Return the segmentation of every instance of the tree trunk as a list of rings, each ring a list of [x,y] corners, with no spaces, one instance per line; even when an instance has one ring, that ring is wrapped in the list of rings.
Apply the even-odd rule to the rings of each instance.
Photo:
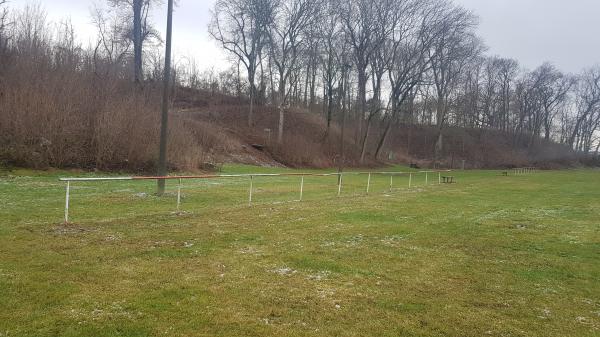
[[[375,154],[375,159],[378,159],[381,151],[383,148],[387,139],[389,133],[391,129],[392,123],[391,116],[389,121],[383,134],[378,143]]]
[[[278,142],[279,144],[283,144],[283,140],[284,124],[284,109],[283,105],[280,105],[279,108],[279,116],[278,135]]]
[[[251,66],[247,69],[248,71],[248,79],[250,86],[250,107],[248,117],[248,127],[252,127],[254,124],[253,116],[255,100],[256,100],[256,94],[255,75],[256,69]]]
[[[434,164],[434,167],[436,167],[438,163],[438,161],[441,157],[442,152],[443,148],[443,136],[442,129],[438,127],[438,131],[437,140],[435,144]]]
[[[311,72],[310,92],[310,99],[309,108],[311,109],[314,107],[316,94],[315,95],[316,81],[316,63],[313,63],[313,66]]]
[[[284,78],[284,73],[280,71],[279,94],[279,114],[278,133],[278,137],[277,139],[279,144],[283,144],[284,122],[284,107],[286,103],[286,82]]]
[[[436,167],[438,161],[441,156],[441,153],[443,149],[443,135],[442,133],[444,124],[445,114],[445,99],[442,94],[438,94],[437,111],[436,118],[437,116],[437,127],[438,131],[437,138],[434,148],[434,167]]]
[[[360,135],[362,134],[362,125],[365,113],[366,107],[366,86],[367,82],[366,67],[359,67],[358,74],[358,95],[357,100],[358,98],[357,130],[357,134]]]
[[[345,137],[346,115],[347,111],[346,96],[346,92],[348,84],[347,85],[346,71],[342,71],[342,76],[341,91],[340,95],[342,98],[342,107],[341,114],[342,112],[341,124],[340,147],[340,160],[338,168],[338,173],[341,173],[338,176],[338,185],[341,184],[342,178],[341,174],[343,171],[345,164],[345,151],[344,149]]]
[[[327,133],[329,133],[331,126],[333,111],[333,99],[330,97],[328,97],[327,108]]]
[[[375,153],[375,159],[378,159],[381,152],[384,146],[390,131],[393,123],[396,117],[397,101],[393,95],[392,94],[391,103],[391,111],[389,115],[389,119],[384,132],[380,139],[379,139]]]
[[[253,89],[251,89],[250,100],[250,105],[248,117],[248,127],[252,127],[253,125],[253,116],[254,102],[254,98]]]
[[[367,147],[368,143],[368,137],[370,129],[372,119],[370,115],[367,121],[367,122],[363,138],[361,141],[361,149],[360,164],[362,165],[364,162]]]
[[[310,63],[307,67],[304,85],[303,91],[304,89],[303,98],[303,104],[305,108],[308,108],[308,96],[309,78],[309,74],[311,70],[311,66]]]
[[[576,124],[570,137],[569,138],[569,143],[571,147],[573,147],[577,136],[579,133],[581,126],[582,121],[587,118],[587,111],[586,113],[579,117],[577,120]]]

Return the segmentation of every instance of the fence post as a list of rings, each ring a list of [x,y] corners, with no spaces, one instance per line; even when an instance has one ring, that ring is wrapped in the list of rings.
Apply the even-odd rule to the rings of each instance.
[[[182,179],[180,177],[177,192],[177,211],[181,210],[180,209],[181,197],[181,195]]]
[[[341,196],[342,187],[343,175],[341,172],[339,175],[338,193],[338,197]]]
[[[249,201],[248,205],[251,206],[252,202],[253,185],[253,177],[254,176],[250,175],[250,180],[249,197]]]
[[[412,173],[410,173],[409,176],[409,189],[411,188],[412,184]]]
[[[304,180],[304,176],[301,176],[300,193],[300,197],[299,201],[302,201],[303,199],[303,192]]]
[[[438,184],[441,184],[441,172],[438,172]]]
[[[371,177],[371,173],[369,173],[368,176],[367,187],[366,192],[367,196],[369,194],[370,186]]]
[[[391,174],[390,177],[390,187],[389,191],[392,192],[393,188],[393,174]]]
[[[69,222],[69,211],[70,193],[70,181],[67,181],[66,191],[65,206],[65,212],[64,216],[65,224],[68,224]]]
[[[425,179],[426,177],[425,181],[425,185],[428,185],[428,172],[425,172]]]

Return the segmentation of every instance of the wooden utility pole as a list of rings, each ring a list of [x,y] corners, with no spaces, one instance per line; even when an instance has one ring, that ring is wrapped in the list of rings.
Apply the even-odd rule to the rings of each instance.
[[[139,84],[143,81],[142,56],[143,41],[142,40],[142,9],[143,5],[142,0],[134,0],[132,4],[133,8],[133,17],[134,57],[134,78],[136,83]]]
[[[170,87],[171,61],[172,29],[173,0],[168,0],[167,27],[165,58],[165,63],[163,83],[163,95],[162,106],[161,123],[158,170],[158,175],[162,177],[167,175],[167,148],[168,126],[169,95]],[[165,179],[159,179],[157,185],[157,193],[160,197],[164,194],[165,188]]]
[[[342,74],[341,92],[342,98],[342,109],[340,145],[340,160],[338,168],[338,184],[342,183],[341,182],[341,175],[343,171],[345,164],[345,154],[344,145],[345,133],[345,129],[347,110],[346,98],[347,92],[346,92],[349,86],[348,83],[349,81],[348,74],[350,66],[344,63]]]

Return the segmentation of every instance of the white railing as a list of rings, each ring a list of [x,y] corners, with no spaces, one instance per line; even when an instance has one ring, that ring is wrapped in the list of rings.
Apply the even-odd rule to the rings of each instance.
[[[66,183],[66,190],[64,216],[65,223],[69,223],[69,217],[70,191],[73,183],[78,182],[98,182],[121,181],[150,180],[178,180],[177,193],[177,210],[179,210],[181,205],[182,180],[199,179],[216,179],[239,178],[249,178],[248,205],[252,205],[254,178],[259,177],[301,177],[299,193],[300,197],[298,201],[302,201],[304,192],[304,177],[325,177],[334,176],[338,177],[337,190],[338,197],[341,196],[343,185],[343,176],[354,175],[367,175],[366,195],[370,194],[371,178],[374,175],[390,175],[389,188],[391,192],[393,188],[394,176],[408,176],[408,188],[412,188],[413,175],[420,174],[425,174],[425,184],[428,185],[430,174],[438,174],[438,184],[441,184],[443,172],[451,172],[451,170],[435,170],[431,171],[397,172],[355,172],[333,173],[297,173],[257,174],[236,174],[214,175],[163,176],[140,176],[118,177],[63,178],[58,179]]]
[[[533,173],[537,172],[538,169],[534,167],[525,167],[521,168],[514,168],[513,170],[513,174],[516,175],[520,175]]]

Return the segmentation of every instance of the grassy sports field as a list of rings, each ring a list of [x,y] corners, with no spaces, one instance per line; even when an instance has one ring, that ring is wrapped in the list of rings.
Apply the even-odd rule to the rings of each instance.
[[[70,225],[62,224],[65,186],[58,177],[93,175],[68,172],[14,171],[0,173],[0,336],[448,336],[600,336],[600,170],[556,171],[505,177],[498,171],[453,172],[458,184],[437,185],[437,176],[414,175],[410,190],[407,176],[394,177],[391,191],[389,176],[372,176],[370,195],[366,195],[367,176],[347,176],[339,198],[336,177],[305,177],[303,201],[299,202],[300,177],[254,178],[253,206],[248,206],[249,178],[184,181],[181,211],[176,213],[176,184],[170,183],[166,197],[155,197],[152,181],[133,181],[72,184]],[[279,172],[283,170],[229,165],[224,173]]]

